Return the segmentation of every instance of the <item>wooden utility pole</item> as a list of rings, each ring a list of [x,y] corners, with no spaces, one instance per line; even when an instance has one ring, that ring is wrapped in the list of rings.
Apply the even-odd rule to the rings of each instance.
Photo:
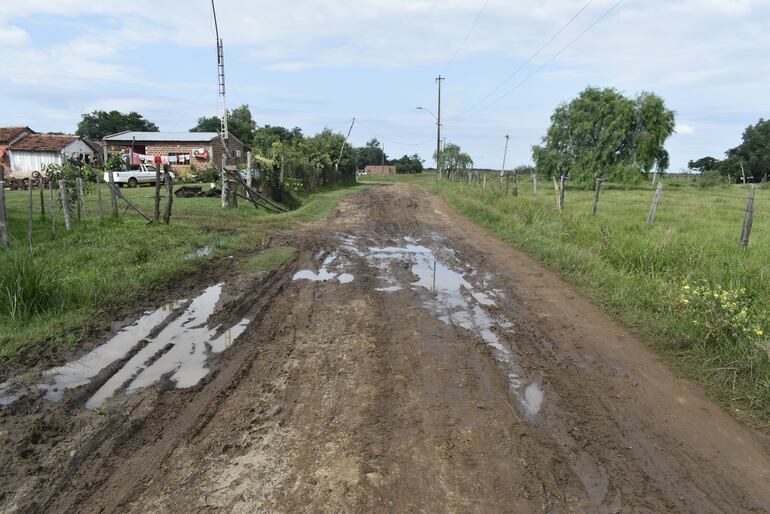
[[[592,214],[596,216],[598,205],[600,192],[602,180],[601,178],[597,177],[595,181],[594,201],[593,204]]]
[[[507,151],[509,140],[510,135],[506,135],[505,138],[505,143],[503,161],[500,174],[499,183],[499,192],[502,192],[502,184],[503,176],[505,171],[505,167],[507,155]]]
[[[62,179],[59,182],[60,195],[65,223],[65,227],[68,232],[72,230],[71,213],[71,208],[68,196],[67,191],[66,181]]]
[[[229,206],[229,198],[228,183],[227,176],[225,168],[226,160],[226,156],[224,152],[223,152],[221,164],[221,168],[222,198],[222,207],[225,208]]]
[[[649,228],[651,228],[654,222],[655,217],[661,194],[663,186],[663,183],[658,183],[649,214],[648,213],[647,226]]]
[[[2,244],[3,248],[7,253],[9,246],[9,240],[7,220],[7,211],[5,203],[5,193],[4,166],[0,164],[0,241]]]
[[[750,235],[753,223],[754,204],[755,192],[755,186],[753,183],[749,189],[745,214],[741,237],[741,247],[745,249],[748,247]]]
[[[746,176],[743,164],[742,160],[740,163],[740,164],[742,175],[744,186],[747,182]]]

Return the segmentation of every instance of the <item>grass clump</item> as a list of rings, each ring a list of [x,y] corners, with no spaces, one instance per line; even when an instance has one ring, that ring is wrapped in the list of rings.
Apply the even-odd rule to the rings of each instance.
[[[293,258],[297,251],[296,249],[290,246],[278,246],[264,250],[247,261],[244,267],[247,272],[263,272],[270,271],[277,268],[292,258]]]

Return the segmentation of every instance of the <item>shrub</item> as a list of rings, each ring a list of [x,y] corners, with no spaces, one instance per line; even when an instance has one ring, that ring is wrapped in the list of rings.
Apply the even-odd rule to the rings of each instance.
[[[698,185],[702,188],[714,187],[720,185],[724,184],[724,179],[718,171],[713,170],[703,172],[701,176],[701,180],[698,181]]]

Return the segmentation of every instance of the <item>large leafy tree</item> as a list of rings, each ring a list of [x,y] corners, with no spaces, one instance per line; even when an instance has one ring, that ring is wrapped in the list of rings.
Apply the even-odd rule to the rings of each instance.
[[[569,172],[574,178],[588,180],[594,176],[628,168],[647,173],[654,168],[663,171],[669,166],[669,156],[664,147],[665,141],[674,133],[675,121],[674,112],[666,108],[663,100],[655,94],[643,93],[634,99],[628,98],[613,88],[603,89],[588,87],[573,100],[557,107],[551,118],[551,124],[541,144],[533,147],[533,158],[539,170],[548,175],[556,176]]]
[[[469,154],[463,152],[459,145],[451,143],[445,145],[441,152],[441,162],[443,173],[450,178],[462,177],[473,169],[473,161]],[[437,155],[434,151],[433,159],[436,160]]]
[[[244,104],[228,112],[228,131],[242,142],[245,146],[250,147],[254,138],[257,127],[248,105]],[[217,116],[211,117],[203,117],[199,118],[196,126],[190,129],[190,132],[219,132],[221,128],[221,119]]]
[[[405,155],[399,159],[392,160],[389,164],[395,165],[397,168],[397,172],[401,174],[408,174],[421,173],[424,169],[424,160],[420,158],[418,154]]]
[[[147,120],[140,114],[136,112],[122,113],[116,110],[108,111],[96,110],[90,113],[83,114],[81,120],[78,124],[76,131],[77,135],[97,140],[102,139],[104,136],[128,130],[135,131],[142,131],[157,132],[159,129],[157,125]]]
[[[358,169],[362,169],[369,165],[381,165],[384,161],[387,165],[388,161],[381,143],[375,138],[374,138],[367,142],[365,146],[358,148],[356,153],[357,157],[357,165]]]
[[[688,162],[688,168],[702,173],[708,171],[710,171],[718,169],[720,161],[713,157],[708,156],[696,160],[692,160]]]
[[[284,127],[266,125],[256,129],[253,139],[253,148],[256,152],[267,153],[274,143],[279,142],[285,145],[291,146],[300,143],[304,137],[300,128],[296,127],[290,130]]]
[[[742,162],[747,178],[751,177],[756,181],[760,181],[770,170],[770,120],[761,119],[754,125],[749,125],[744,131],[741,144],[726,152],[727,158],[723,167],[725,172],[739,173]]]

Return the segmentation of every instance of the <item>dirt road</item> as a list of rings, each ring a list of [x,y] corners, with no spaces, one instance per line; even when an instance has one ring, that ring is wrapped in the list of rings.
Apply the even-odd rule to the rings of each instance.
[[[109,340],[94,341],[94,352],[46,373],[31,372],[3,384],[0,510],[7,511],[94,512],[701,512],[770,512],[770,444],[766,436],[740,425],[691,385],[674,377],[638,340],[536,263],[459,217],[434,197],[399,186],[371,188],[342,203],[330,219],[292,234],[276,234],[271,244],[290,244],[300,249],[297,259],[268,275],[242,276],[233,265],[223,283],[193,287],[130,322]]]

